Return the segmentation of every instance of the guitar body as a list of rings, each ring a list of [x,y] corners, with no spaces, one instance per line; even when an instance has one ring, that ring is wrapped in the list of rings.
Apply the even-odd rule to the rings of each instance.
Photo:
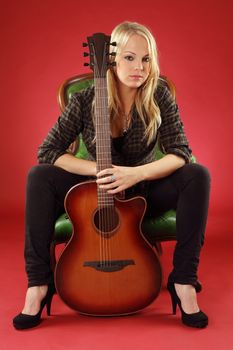
[[[142,309],[151,303],[157,296],[161,287],[162,274],[159,259],[156,253],[142,235],[140,230],[140,226],[146,207],[146,203],[142,196],[127,200],[114,199],[114,207],[99,209],[97,199],[97,186],[95,182],[89,181],[75,186],[68,192],[65,202],[66,210],[73,224],[73,235],[59,258],[55,273],[55,281],[58,294],[68,306],[82,313],[97,316],[130,314]]]

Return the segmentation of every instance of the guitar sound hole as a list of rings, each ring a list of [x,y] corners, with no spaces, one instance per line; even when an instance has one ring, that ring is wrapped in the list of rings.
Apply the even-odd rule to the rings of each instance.
[[[107,237],[111,235],[119,225],[119,217],[115,207],[111,206],[108,207],[98,208],[94,215],[94,224],[97,230],[102,234],[102,233],[106,235]]]

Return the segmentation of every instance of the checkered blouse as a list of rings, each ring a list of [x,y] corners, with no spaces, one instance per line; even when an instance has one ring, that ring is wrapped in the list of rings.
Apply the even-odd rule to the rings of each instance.
[[[174,154],[184,158],[187,163],[190,161],[191,153],[180,116],[178,108],[165,82],[160,81],[155,93],[155,98],[160,109],[162,122],[158,130],[157,134],[149,145],[147,145],[147,140],[143,137],[145,128],[135,108],[134,108],[131,122],[126,134],[122,139],[122,145],[120,150],[115,148],[114,142],[111,143],[112,157],[113,164],[118,165],[134,166],[144,164],[153,161],[155,156],[155,146],[158,136],[159,138],[161,147],[164,153],[169,154]],[[96,160],[96,146],[93,140],[95,136],[95,132],[91,112],[94,95],[94,87],[90,87],[82,91],[73,94],[65,110],[59,118],[39,148],[38,155],[38,159],[39,163],[49,163],[53,164],[57,158],[64,154],[71,143],[81,134],[89,154],[89,159]]]

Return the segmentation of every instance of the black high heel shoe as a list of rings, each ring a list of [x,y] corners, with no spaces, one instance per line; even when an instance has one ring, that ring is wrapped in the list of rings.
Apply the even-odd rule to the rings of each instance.
[[[189,314],[185,313],[183,309],[182,310],[181,302],[176,292],[174,283],[168,282],[167,287],[168,290],[170,294],[172,303],[173,314],[176,314],[176,311],[177,303],[179,307],[182,315],[182,320],[183,324],[184,324],[191,327],[202,328],[206,327],[208,324],[208,316],[204,313],[201,310],[195,313]]]
[[[35,315],[29,315],[21,313],[14,317],[13,322],[14,327],[19,330],[28,329],[34,327],[35,327],[40,324],[41,320],[41,315],[43,310],[46,304],[47,311],[47,315],[50,316],[51,306],[53,296],[56,292],[56,290],[54,284],[50,284],[52,285],[48,285],[48,289],[45,297],[42,299],[40,308],[39,312]]]

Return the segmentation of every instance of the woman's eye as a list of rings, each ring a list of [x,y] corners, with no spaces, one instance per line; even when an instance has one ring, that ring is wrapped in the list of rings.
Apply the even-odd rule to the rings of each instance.
[[[133,56],[128,55],[124,57],[126,58],[125,59],[129,61],[132,61],[133,60]]]
[[[134,59],[134,57],[130,55],[126,55],[128,56],[124,56],[125,60],[129,61],[133,61]],[[144,57],[142,60],[142,62],[150,62],[150,57],[146,56],[148,57]]]

